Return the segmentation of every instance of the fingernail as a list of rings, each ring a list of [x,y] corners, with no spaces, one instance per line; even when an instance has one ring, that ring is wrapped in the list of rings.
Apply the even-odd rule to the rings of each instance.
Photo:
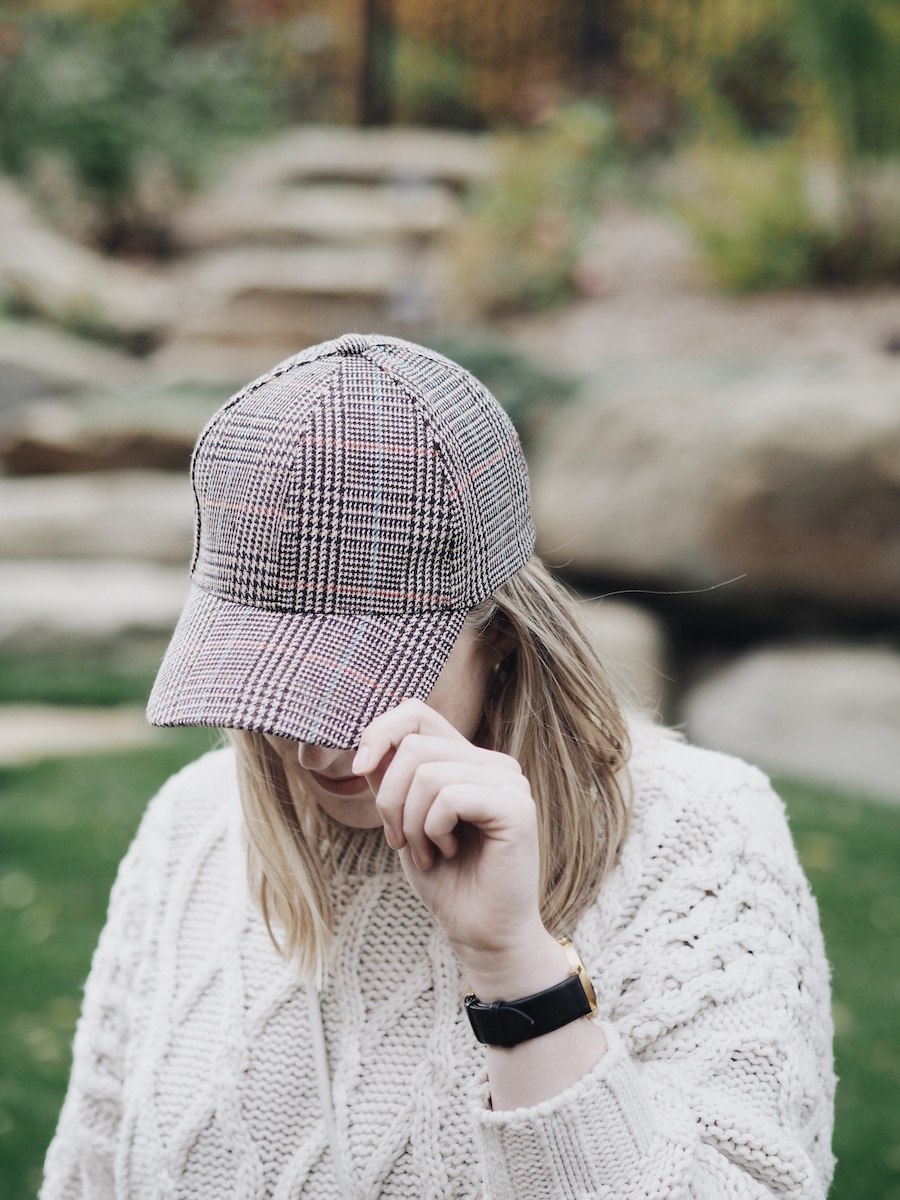
[[[389,845],[393,850],[397,850],[400,845],[399,839],[391,827],[386,825],[384,829],[386,839]]]
[[[357,752],[352,764],[352,771],[356,774],[365,774],[370,765],[371,759],[371,752],[368,747],[362,746]]]

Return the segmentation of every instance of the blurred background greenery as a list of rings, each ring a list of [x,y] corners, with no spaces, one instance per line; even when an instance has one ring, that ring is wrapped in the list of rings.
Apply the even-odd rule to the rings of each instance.
[[[586,258],[599,213],[620,205],[676,219],[696,250],[690,268],[700,285],[730,295],[896,287],[900,282],[900,2],[894,0],[479,0],[44,0],[0,9],[0,167],[45,226],[106,263],[163,273],[185,253],[182,217],[197,196],[215,187],[234,158],[300,127],[428,127],[490,136],[494,168],[447,187],[459,204],[444,287],[450,310],[466,314],[466,329],[441,320],[428,331],[432,341],[477,372],[508,405],[530,450],[540,440],[548,413],[572,398],[579,382],[568,360],[539,363],[504,337],[508,320],[606,296],[612,285]],[[65,1086],[80,992],[116,865],[152,792],[174,768],[211,745],[210,733],[189,730],[126,753],[82,754],[0,767],[0,1192],[11,1200],[33,1196]],[[833,969],[839,1076],[834,1200],[900,1200],[900,809],[875,804],[860,790],[791,779],[781,782],[798,847],[818,900]],[[0,705],[118,706],[143,703],[160,647],[0,645]],[[130,370],[164,339],[154,326],[124,327],[78,302],[62,308],[19,286],[0,249],[0,329],[16,341],[34,317],[114,345]],[[747,645],[756,627],[792,633],[800,625],[897,637],[896,613],[880,593],[863,614],[805,603],[777,620],[778,591],[767,609],[737,610],[724,620],[729,648]],[[183,395],[127,374],[115,374],[114,403],[154,413],[189,412],[164,468],[182,468],[193,434],[220,394],[208,380]],[[677,668],[710,655],[711,607],[677,608],[668,611]],[[142,445],[111,441],[66,450],[85,472],[131,465],[159,467]],[[2,459],[8,476],[67,469],[22,438]],[[893,506],[865,509],[896,557],[896,478],[889,461]],[[424,186],[406,164],[386,181],[412,194]],[[610,576],[616,585],[680,586],[651,572],[647,580]],[[333,314],[349,327],[364,320],[346,306]]]
[[[477,6],[436,0],[340,1],[326,7],[307,0],[112,0],[51,3],[6,10],[0,34],[0,165],[21,180],[55,223],[110,251],[165,254],[171,247],[169,219],[181,196],[200,185],[233,145],[284,124],[326,120],[402,123],[506,130],[506,164],[501,176],[474,199],[471,237],[463,252],[464,274],[480,259],[484,270],[473,284],[488,307],[542,305],[564,297],[590,205],[598,186],[630,187],[675,204],[698,238],[713,278],[732,289],[897,279],[900,266],[900,106],[894,100],[900,75],[900,10],[894,0],[617,0],[605,4],[496,1]]]

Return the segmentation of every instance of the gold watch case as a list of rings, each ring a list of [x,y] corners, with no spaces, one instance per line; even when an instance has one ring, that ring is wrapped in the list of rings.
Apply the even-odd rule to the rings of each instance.
[[[582,960],[577,950],[568,938],[563,937],[558,940],[567,955],[570,965],[570,974],[578,976],[583,988],[591,1010],[587,1015],[588,1019],[594,1018],[599,1010],[593,985]]]

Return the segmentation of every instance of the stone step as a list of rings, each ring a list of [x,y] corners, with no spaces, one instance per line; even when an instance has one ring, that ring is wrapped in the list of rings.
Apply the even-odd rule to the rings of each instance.
[[[351,299],[382,299],[391,293],[408,257],[392,246],[347,247],[343,246],[273,247],[229,247],[203,256],[185,268],[183,282],[190,290],[194,305],[206,303],[209,307],[217,307],[226,301],[249,295],[262,295],[280,298],[293,296],[336,297]]]
[[[199,198],[178,221],[175,233],[179,245],[190,252],[233,243],[293,244],[306,242],[357,243],[436,238],[451,229],[460,216],[460,201],[443,186],[416,183],[405,185],[313,185],[305,188],[285,187],[257,190],[233,187],[217,190]]]
[[[39,705],[0,705],[0,765],[20,765],[46,758],[131,748],[160,743],[164,732],[147,724],[143,708],[139,706],[95,707],[78,707]]]
[[[189,434],[141,425],[139,419],[130,427],[101,428],[83,425],[71,411],[59,406],[42,406],[39,420],[30,412],[27,419],[8,430],[0,447],[0,461],[9,476],[31,476],[133,469],[155,469],[186,472],[195,438],[200,426]]]
[[[221,183],[222,188],[235,187],[257,190],[292,183],[319,181],[389,182],[394,181],[433,181],[463,188],[488,178],[495,169],[494,144],[490,136],[413,128],[361,129],[344,126],[304,126],[287,131],[233,161]]]
[[[0,420],[4,420],[8,413],[36,400],[50,397],[75,395],[131,384],[140,372],[140,367],[133,358],[48,326],[16,320],[0,320]]]
[[[360,328],[364,326],[342,325],[333,333],[304,337],[301,330],[291,330],[289,335],[272,339],[267,331],[258,338],[230,339],[210,322],[210,332],[206,334],[196,330],[189,334],[185,333],[162,346],[152,357],[150,364],[155,376],[162,381],[187,381],[218,386],[225,397],[305,346],[345,332],[347,328]],[[227,329],[227,322],[223,319],[220,329]]]
[[[100,472],[91,474],[0,478],[0,560],[120,558],[181,565],[183,571],[191,556],[193,533],[193,504],[187,470],[181,473],[153,472]],[[10,565],[0,562],[0,570]]]
[[[112,647],[133,642],[144,646],[151,640],[162,648],[176,621],[187,594],[189,584],[187,564],[177,567],[134,561],[58,560],[0,561],[0,648],[7,647],[20,654],[29,649],[50,653],[78,646],[89,650],[91,646]]]
[[[235,389],[227,383],[214,386],[181,380],[164,383],[145,365],[145,374],[126,390],[94,391],[85,395],[33,401],[9,414],[0,439],[0,464],[7,475],[19,476],[138,469],[186,472],[196,436],[211,415]]]
[[[301,348],[352,330],[421,334],[433,324],[437,316],[440,263],[436,257],[397,246],[314,246],[287,248],[261,246],[224,249],[198,257],[187,272],[186,285],[192,297],[192,311],[169,342],[154,357],[152,367],[163,376],[176,377],[189,369],[194,348],[205,346],[268,348],[266,356],[260,355],[261,371]]]
[[[214,306],[209,300],[182,326],[177,335],[158,351],[153,360],[154,370],[171,359],[166,352],[181,343],[211,342],[225,345],[267,343],[285,348],[267,366],[306,346],[335,337],[349,330],[386,332],[385,314],[391,309],[391,299],[387,296],[376,298],[305,295],[299,292],[279,291],[273,280],[257,288],[248,280],[245,290],[223,295],[220,303]]]

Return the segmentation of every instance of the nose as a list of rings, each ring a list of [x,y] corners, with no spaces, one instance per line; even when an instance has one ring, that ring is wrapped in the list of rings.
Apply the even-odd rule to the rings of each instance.
[[[298,748],[298,758],[300,764],[304,769],[321,772],[328,768],[344,751],[315,744],[300,742]]]

